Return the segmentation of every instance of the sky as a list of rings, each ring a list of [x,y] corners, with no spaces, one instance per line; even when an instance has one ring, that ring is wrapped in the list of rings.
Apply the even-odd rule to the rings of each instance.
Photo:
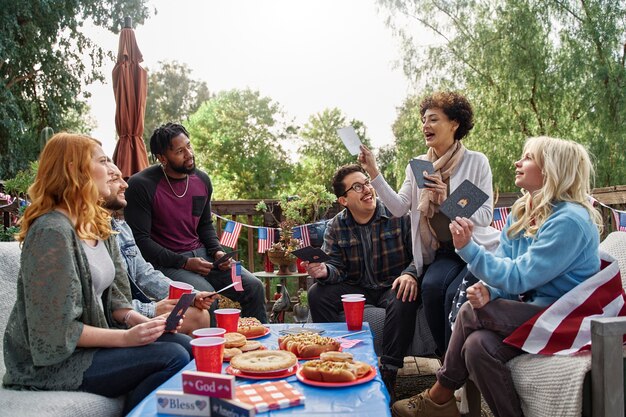
[[[187,64],[192,70],[191,78],[205,81],[212,94],[223,90],[251,88],[279,103],[284,111],[302,126],[312,114],[337,106],[349,118],[364,121],[375,148],[393,143],[391,126],[404,99],[411,91],[408,81],[397,64],[401,57],[400,42],[384,24],[384,15],[378,13],[376,0],[180,0],[176,1],[152,0],[149,7],[157,9],[157,14],[135,29],[137,41],[144,58],[142,65],[149,70],[158,68],[158,61],[174,60]],[[114,62],[101,69],[108,76],[107,84],[97,83],[87,88],[92,94],[89,103],[98,127],[91,132],[93,136],[103,141],[105,151],[112,155],[115,144],[114,110],[115,105],[110,77]],[[91,27],[94,38],[106,49],[117,51],[118,36]]]

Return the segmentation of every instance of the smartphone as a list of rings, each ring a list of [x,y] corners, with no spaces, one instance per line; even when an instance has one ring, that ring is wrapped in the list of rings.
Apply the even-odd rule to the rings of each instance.
[[[167,318],[166,321],[165,331],[172,331],[176,329],[180,320],[188,308],[190,307],[194,300],[196,295],[195,293],[187,293],[182,295],[177,303]]]
[[[239,250],[235,250],[224,254],[223,256],[216,260],[214,262],[215,265],[219,265],[230,259],[234,256],[239,252]]]

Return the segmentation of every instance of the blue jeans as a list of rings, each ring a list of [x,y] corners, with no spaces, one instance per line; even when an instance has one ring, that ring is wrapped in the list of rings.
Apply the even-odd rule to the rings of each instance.
[[[434,261],[428,265],[424,273],[421,285],[421,296],[425,315],[430,331],[437,346],[439,356],[443,356],[446,350],[451,331],[450,327],[449,316],[452,306],[453,299],[465,273],[466,264],[455,252],[453,248],[446,247],[437,250]]]
[[[78,390],[101,395],[108,397],[116,397],[127,394],[124,410],[125,415],[149,394],[188,364],[192,358],[188,352],[189,337],[181,334],[165,334],[156,341],[148,345],[128,348],[101,348],[96,351],[91,365],[83,374],[83,381]]]
[[[263,323],[268,323],[266,310],[264,285],[260,280],[244,268],[241,269],[242,285],[245,291],[237,291],[233,288],[226,289],[222,294],[232,300],[240,303],[242,308],[241,317],[255,317]],[[197,291],[213,291],[218,290],[232,283],[231,272],[230,270],[223,271],[216,268],[211,270],[206,277],[187,270],[174,268],[159,267],[158,269],[166,276],[172,280],[185,282],[194,286]],[[182,255],[190,257],[201,257],[212,263],[214,258],[208,256],[204,247],[195,250],[182,253]],[[211,326],[216,326],[213,312],[217,307],[217,301],[215,301],[209,310],[211,314]]]

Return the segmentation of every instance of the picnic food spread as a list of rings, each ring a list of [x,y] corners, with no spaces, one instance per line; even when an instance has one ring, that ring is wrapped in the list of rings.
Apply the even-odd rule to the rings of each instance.
[[[258,373],[263,372],[273,372],[287,369],[297,364],[297,358],[293,353],[279,350],[256,350],[258,351],[247,352],[237,355],[231,359],[231,366],[234,368],[244,372]]]
[[[308,332],[303,332],[305,333],[293,334],[279,337],[278,341],[280,349],[292,352],[299,358],[314,358],[319,357],[321,353],[332,351],[339,351],[340,347],[340,343],[335,339],[330,337],[320,336],[319,334]]]
[[[225,361],[229,361],[233,357],[242,353],[242,350],[238,348],[225,348],[224,351],[223,358]]]
[[[231,332],[224,334],[225,344],[225,348],[238,348],[245,345],[247,340],[245,336],[239,333],[234,332]]]
[[[258,319],[251,317],[243,317],[239,319],[237,332],[247,337],[252,337],[261,336],[265,334],[267,329]]]
[[[358,361],[354,361],[351,354],[347,353],[333,352],[328,352],[321,355],[319,360],[313,360],[305,362],[302,368],[301,372],[304,377],[313,381],[328,382],[351,382],[363,377],[369,373],[371,369],[370,365],[364,362]]]

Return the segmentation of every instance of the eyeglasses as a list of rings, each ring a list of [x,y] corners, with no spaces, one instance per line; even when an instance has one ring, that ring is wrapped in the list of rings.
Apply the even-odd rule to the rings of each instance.
[[[347,193],[351,190],[353,190],[358,193],[362,193],[364,191],[365,187],[372,187],[370,180],[366,180],[363,184],[359,183],[355,183],[349,188],[344,192],[343,196],[347,195]]]

